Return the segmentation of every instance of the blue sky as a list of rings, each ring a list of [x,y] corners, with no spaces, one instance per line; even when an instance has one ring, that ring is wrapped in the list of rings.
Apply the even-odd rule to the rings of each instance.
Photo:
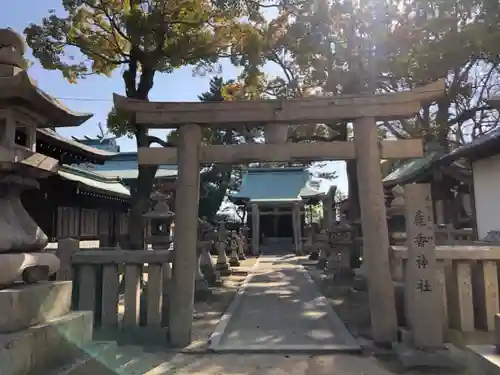
[[[78,128],[64,128],[57,130],[62,135],[80,137],[86,136],[93,137],[100,133],[96,123],[101,122],[105,125],[107,115],[112,105],[112,92],[124,94],[124,87],[120,70],[115,71],[111,78],[106,77],[94,76],[81,80],[76,84],[69,84],[58,71],[45,71],[29,52],[28,57],[34,64],[29,71],[31,77],[36,80],[39,87],[58,99],[74,111],[90,113],[94,114],[93,118]],[[197,95],[207,90],[211,76],[193,76],[192,67],[184,67],[171,74],[156,74],[154,85],[149,98],[156,101],[197,101]],[[9,4],[8,11],[0,13],[0,28],[10,27],[21,33],[30,22],[39,23],[44,16],[48,15],[48,10],[53,9],[62,11],[61,0],[20,0]],[[331,184],[336,184],[341,191],[347,192],[347,185],[344,162],[331,162],[325,170],[335,170],[339,176],[336,180],[323,184],[324,189]],[[135,151],[135,140],[124,137],[117,140],[123,151]],[[227,78],[236,78],[239,70],[224,61],[222,75]],[[279,68],[271,66],[267,66],[265,71],[270,75],[279,74]],[[161,137],[165,137],[167,130],[157,130],[152,133]]]

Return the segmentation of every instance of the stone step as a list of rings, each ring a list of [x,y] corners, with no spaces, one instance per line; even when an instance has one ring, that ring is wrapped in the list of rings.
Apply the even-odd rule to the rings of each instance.
[[[49,374],[52,375],[125,375],[143,375],[158,367],[164,360],[161,356],[154,353],[145,353],[140,346],[119,346],[114,342],[96,342],[82,348],[83,352],[83,357],[79,358],[70,364],[61,367]]]
[[[91,312],[73,312],[66,315],[15,333],[0,334],[0,357],[1,375],[36,375],[46,373],[81,356],[81,348],[90,342],[92,337],[93,321]]]

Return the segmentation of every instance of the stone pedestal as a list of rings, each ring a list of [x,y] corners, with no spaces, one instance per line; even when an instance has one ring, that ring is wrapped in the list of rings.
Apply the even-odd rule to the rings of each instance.
[[[197,262],[197,267],[195,275],[195,300],[205,300],[210,293],[209,285],[202,271],[202,255],[203,251],[201,250],[198,255]]]
[[[241,260],[245,260],[246,258],[244,248],[244,238],[241,234],[238,239],[238,259]]]
[[[218,284],[219,280],[216,270],[212,262],[211,256],[206,247],[201,248],[200,263],[200,269],[203,274],[205,279],[210,286],[214,286]]]
[[[71,363],[73,359],[81,355],[81,347],[90,342],[92,337],[93,321],[91,312],[70,312],[72,281],[62,282],[43,282],[33,285],[17,284],[0,291],[0,374],[5,375],[20,375],[40,373],[46,373],[64,364]]]
[[[234,249],[231,251],[231,255],[229,261],[229,265],[232,267],[239,267],[240,265],[240,263],[237,251],[238,250]]]
[[[327,267],[326,271],[334,276],[334,279],[352,279],[354,275],[352,270],[350,266],[350,254],[349,249],[341,245],[331,248],[327,263]]]
[[[235,267],[236,267],[240,266],[239,255],[240,242],[237,235],[235,231],[232,231],[230,239],[230,250],[231,250],[229,262],[230,266]]]
[[[216,265],[215,267],[220,276],[227,276],[231,275],[231,270],[228,261],[226,253],[226,245],[224,241],[217,241],[216,245],[218,252],[218,256],[217,260]]]
[[[0,290],[0,333],[9,333],[19,331],[41,323],[45,323],[51,320],[69,313],[71,308],[72,281],[59,281],[57,282],[43,282],[33,285],[17,284],[13,285],[7,289]]]
[[[320,233],[316,238],[316,242],[314,245],[317,250],[319,255],[318,256],[319,258],[317,264],[317,268],[322,269],[324,269],[327,265],[328,255],[327,246],[324,233]]]

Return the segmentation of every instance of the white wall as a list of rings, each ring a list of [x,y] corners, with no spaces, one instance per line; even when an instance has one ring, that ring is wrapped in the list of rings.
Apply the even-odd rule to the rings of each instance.
[[[478,233],[478,238],[482,240],[489,230],[500,230],[500,154],[492,157],[474,162],[472,166],[473,170],[475,199]]]

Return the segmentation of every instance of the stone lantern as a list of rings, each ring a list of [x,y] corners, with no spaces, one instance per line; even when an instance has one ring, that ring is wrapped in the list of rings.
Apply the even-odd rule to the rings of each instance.
[[[169,249],[172,242],[172,239],[170,233],[171,229],[171,225],[175,215],[170,209],[168,204],[162,200],[158,200],[152,210],[143,215],[146,219],[150,220],[152,230],[151,239],[152,248],[156,250],[165,249]]]
[[[76,114],[70,111],[37,87],[25,71],[26,63],[23,56],[26,50],[24,40],[11,29],[0,29],[0,36],[0,287],[6,287],[16,281],[23,281],[28,284],[38,281],[46,280],[59,269],[60,263],[55,254],[43,252],[48,242],[48,237],[26,211],[21,201],[21,192],[30,189],[37,189],[39,185],[38,180],[57,173],[59,161],[37,152],[36,145],[37,128],[43,128],[59,126],[78,126],[92,116]]]
[[[218,230],[216,243],[217,251],[218,255],[216,263],[216,269],[220,276],[229,276],[232,272],[230,267],[228,263],[228,259],[226,254],[226,250],[228,233],[225,227],[225,221],[220,221]]]
[[[229,242],[230,252],[231,250],[230,256],[229,263],[231,267],[239,267],[240,265],[239,254],[240,244],[240,240],[235,230],[232,230],[230,235]]]

